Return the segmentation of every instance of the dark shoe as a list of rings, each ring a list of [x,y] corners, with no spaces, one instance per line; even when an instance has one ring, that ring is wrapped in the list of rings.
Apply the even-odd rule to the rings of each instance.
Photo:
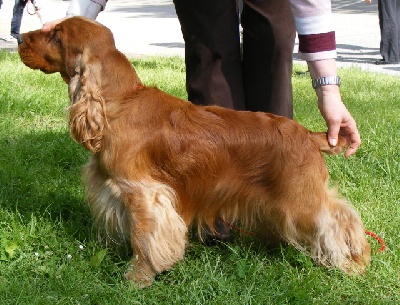
[[[400,62],[386,61],[382,59],[380,60],[375,62],[376,65],[386,65],[393,64],[397,64]]]

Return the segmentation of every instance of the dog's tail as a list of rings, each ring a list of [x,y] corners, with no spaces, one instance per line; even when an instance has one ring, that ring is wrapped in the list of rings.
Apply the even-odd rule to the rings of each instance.
[[[319,146],[321,151],[328,154],[333,155],[340,154],[344,149],[348,147],[348,144],[346,140],[343,136],[338,135],[338,142],[336,146],[333,146],[329,145],[327,138],[327,133],[323,132],[311,132],[310,135],[311,135],[311,139]]]

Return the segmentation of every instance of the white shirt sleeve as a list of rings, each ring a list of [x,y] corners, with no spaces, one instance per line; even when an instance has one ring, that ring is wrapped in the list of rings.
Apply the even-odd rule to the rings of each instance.
[[[95,20],[100,12],[100,11],[104,10],[105,6],[106,6],[107,0],[71,0],[70,3],[69,7],[67,11],[67,16],[83,16]]]

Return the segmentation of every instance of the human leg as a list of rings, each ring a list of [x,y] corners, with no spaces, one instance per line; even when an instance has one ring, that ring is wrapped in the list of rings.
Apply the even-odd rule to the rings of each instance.
[[[397,42],[397,53],[396,51],[398,61],[400,61],[400,0],[396,0],[396,6],[395,10],[396,14],[396,38],[395,38]]]
[[[15,39],[20,34],[21,20],[22,22],[23,12],[25,7],[27,3],[27,0],[15,0],[15,2],[13,10],[13,16],[11,22],[11,34]]]
[[[244,97],[242,85],[242,78],[240,58],[239,29],[236,0],[190,0],[174,0],[177,15],[180,22],[185,44],[186,82],[189,100],[195,104],[210,105],[216,105],[239,110],[244,110]]]
[[[383,59],[383,62],[400,62],[400,42],[399,38],[400,32],[400,0],[378,0],[378,4],[379,22],[381,34],[380,53]]]
[[[289,2],[284,0],[254,1],[246,0],[242,16],[243,38],[243,58],[242,62],[243,76],[246,106],[246,110],[268,112],[292,118],[293,114],[292,89],[291,77],[292,73],[292,58],[295,35],[295,28],[294,21]]]

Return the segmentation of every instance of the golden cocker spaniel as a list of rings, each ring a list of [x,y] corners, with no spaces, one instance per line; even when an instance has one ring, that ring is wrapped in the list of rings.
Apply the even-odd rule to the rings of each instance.
[[[322,265],[339,268],[348,273],[363,272],[370,259],[370,250],[360,218],[353,208],[328,187],[328,172],[321,152],[337,154],[348,144],[342,137],[336,147],[329,147],[325,133],[312,133],[293,120],[266,113],[236,111],[214,106],[202,107],[172,96],[153,87],[144,86],[127,58],[116,49],[111,31],[99,23],[80,17],[73,17],[61,22],[50,32],[34,31],[20,35],[19,53],[22,60],[28,67],[48,73],[59,72],[68,85],[71,104],[69,124],[72,137],[93,153],[83,173],[88,201],[97,225],[111,241],[128,242],[135,253],[126,276],[142,287],[151,284],[156,274],[172,268],[175,263],[183,259],[188,236],[188,228],[193,225],[200,229],[214,230],[216,218],[228,223],[237,222],[266,242],[277,238],[305,252]]]

